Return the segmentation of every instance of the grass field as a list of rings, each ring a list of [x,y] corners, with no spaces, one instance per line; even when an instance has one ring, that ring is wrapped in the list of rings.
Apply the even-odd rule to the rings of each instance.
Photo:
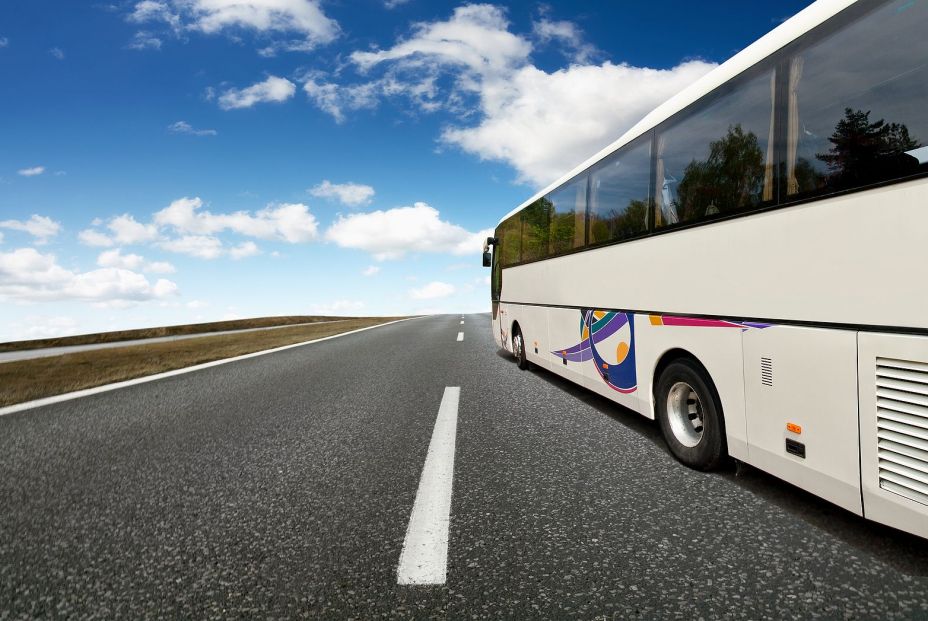
[[[115,342],[129,340],[169,336],[206,333],[242,329],[256,328],[348,319],[354,318],[322,316],[280,316],[180,325],[100,333],[41,339],[0,343],[0,352],[18,351],[32,349]]]
[[[402,317],[353,318],[331,323],[294,326],[273,330],[211,336],[174,341],[95,350],[0,364],[0,407],[41,398],[135,378],[314,339],[393,321]]]

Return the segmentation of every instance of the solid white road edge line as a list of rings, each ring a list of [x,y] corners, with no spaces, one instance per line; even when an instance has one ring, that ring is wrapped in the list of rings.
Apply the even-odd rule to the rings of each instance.
[[[411,317],[405,319],[397,320],[316,339],[251,353],[235,357],[213,361],[197,365],[133,379],[40,399],[7,406],[0,409],[0,416],[100,393],[106,392],[200,370],[241,360],[270,354],[361,332],[422,317]]]
[[[464,336],[463,332],[459,332],[456,340],[460,342],[461,341],[463,341]]]
[[[432,435],[397,569],[397,583],[403,585],[439,585],[446,583],[450,516],[454,465],[457,418],[460,396],[460,387],[446,387],[443,396]]]

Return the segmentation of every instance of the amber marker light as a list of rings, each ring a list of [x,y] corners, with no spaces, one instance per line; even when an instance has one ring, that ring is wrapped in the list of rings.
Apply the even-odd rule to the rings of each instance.
[[[802,427],[799,425],[792,423],[788,422],[786,426],[787,430],[790,432],[797,434],[801,434],[802,432]]]

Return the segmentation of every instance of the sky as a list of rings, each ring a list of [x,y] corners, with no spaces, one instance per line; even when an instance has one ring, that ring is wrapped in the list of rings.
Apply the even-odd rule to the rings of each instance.
[[[0,341],[259,316],[309,314],[374,315],[489,311],[489,273],[480,263],[481,244],[504,214],[617,138],[652,109],[811,3],[801,0],[686,2],[519,2],[475,4],[418,0],[4,0],[0,6]]]

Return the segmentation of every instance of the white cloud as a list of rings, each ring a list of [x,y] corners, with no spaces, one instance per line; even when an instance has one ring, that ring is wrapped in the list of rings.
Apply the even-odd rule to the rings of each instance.
[[[158,228],[151,224],[144,224],[139,222],[130,214],[124,214],[111,219],[107,226],[113,234],[113,239],[117,244],[129,245],[143,243],[152,241],[158,238]]]
[[[649,111],[705,74],[714,66],[702,61],[690,61],[664,71],[607,62],[601,65],[573,66],[550,74],[530,65],[515,72],[507,83],[487,84],[481,94],[482,121],[475,126],[445,129],[442,139],[484,159],[503,161],[513,166],[524,180],[539,186],[549,183],[616,139]]]
[[[325,198],[335,198],[344,205],[355,207],[369,204],[375,193],[374,188],[367,185],[352,183],[334,184],[325,179],[321,184],[315,186],[309,191],[313,196]]]
[[[261,51],[267,56],[279,50],[308,51],[319,45],[331,42],[339,35],[340,30],[337,22],[326,16],[317,0],[141,0],[135,4],[128,18],[131,22],[155,24],[164,23],[176,35],[191,31],[214,34],[224,31],[235,37],[242,30],[250,30],[263,36],[270,43]],[[282,39],[270,38],[274,35],[283,35]]]
[[[311,312],[320,315],[344,315],[347,313],[355,313],[365,307],[364,303],[360,301],[344,300],[336,300],[332,302],[323,304],[318,304],[311,307]]]
[[[185,197],[174,201],[169,206],[154,214],[154,221],[157,226],[170,227],[180,234],[210,235],[227,230],[243,235],[264,239],[277,239],[293,243],[312,241],[318,235],[318,223],[306,205],[300,203],[272,205],[253,214],[243,211],[228,214],[216,214],[200,209],[203,203],[199,197],[189,198]]]
[[[385,96],[383,80],[363,84],[344,86],[333,83],[319,81],[322,77],[315,74],[308,77],[303,86],[305,92],[321,110],[331,115],[338,124],[346,121],[345,111],[350,110],[372,109],[376,107],[380,97]]]
[[[480,252],[484,238],[492,233],[488,230],[472,233],[457,225],[441,220],[438,210],[421,201],[410,206],[339,217],[325,233],[326,239],[344,247],[364,250],[371,253],[377,260],[398,259],[408,252],[426,252],[460,254],[471,254]]]
[[[217,238],[212,236],[193,235],[189,235],[178,238],[161,242],[160,247],[169,251],[204,259],[215,259],[221,256],[224,249],[221,241]]]
[[[152,22],[163,22],[169,25],[176,31],[181,28],[181,17],[167,1],[157,0],[142,0],[134,6],[133,11],[129,14],[128,19],[133,22],[139,23]]]
[[[65,54],[62,49],[57,47],[53,47],[48,50],[49,54],[58,60],[62,60],[65,58]]]
[[[137,31],[134,35],[131,41],[127,44],[127,48],[140,51],[149,50],[160,50],[162,45],[162,40],[157,36],[145,31]]]
[[[8,46],[9,44],[9,39],[6,37],[0,37],[0,48],[4,48]]]
[[[116,244],[108,235],[93,229],[85,229],[80,232],[78,236],[79,240],[85,245],[99,247],[110,247]]]
[[[82,230],[78,236],[83,245],[99,247],[111,247],[119,245],[152,244],[161,249],[205,259],[214,259],[224,255],[237,259],[259,254],[260,250],[254,242],[246,241],[234,246],[226,246],[216,234],[227,231],[247,237],[288,242],[294,244],[312,241],[318,237],[318,222],[307,206],[301,203],[272,204],[254,213],[245,211],[217,214],[201,209],[203,202],[199,197],[185,197],[174,201],[167,207],[153,214],[151,223],[142,223],[129,213],[115,217],[106,222],[96,217],[91,227],[106,227],[106,232],[93,228]],[[166,273],[174,272],[174,268],[170,263],[162,262],[141,263],[136,259],[131,268],[143,267],[144,271]],[[107,265],[125,265],[127,257],[142,258],[137,255],[122,255],[119,249],[101,254],[101,260],[108,261]]]
[[[60,232],[61,228],[60,223],[45,216],[34,215],[25,221],[13,220],[0,221],[0,228],[3,228],[25,232],[36,238],[36,243],[43,244],[47,242],[49,238],[56,236]]]
[[[43,174],[46,170],[44,166],[37,166],[18,170],[17,172],[19,175],[28,177],[37,176]]]
[[[240,259],[260,254],[260,250],[254,242],[247,241],[229,249],[229,256],[235,259]]]
[[[328,82],[319,74],[308,74],[303,88],[318,107],[331,115],[338,122],[344,121],[346,111],[375,108],[381,98],[402,97],[410,99],[418,109],[429,112],[445,106],[457,112],[467,112],[461,104],[463,93],[473,93],[480,80],[478,76],[505,76],[526,62],[532,47],[530,43],[508,31],[508,22],[502,9],[486,4],[473,4],[456,8],[448,21],[415,24],[412,36],[385,50],[353,52],[350,58],[362,72],[367,73],[379,66],[387,67],[382,77],[357,84],[347,85]],[[437,82],[443,71],[454,76],[451,93],[441,100]]]
[[[385,8],[389,9],[393,9],[397,7],[408,3],[411,0],[384,0],[384,4]]]
[[[381,268],[375,265],[370,265],[362,271],[362,275],[368,277],[373,276],[380,272]]]
[[[456,8],[452,17],[446,21],[418,24],[412,37],[395,45],[391,49],[371,52],[353,52],[350,58],[362,68],[369,68],[379,63],[404,59],[419,65],[426,65],[436,63],[457,66],[464,66],[480,74],[495,73],[505,73],[513,67],[521,64],[527,59],[531,49],[531,44],[508,31],[508,22],[502,9],[488,4],[473,4]]]
[[[135,254],[130,254],[122,255],[121,249],[117,248],[112,250],[102,252],[97,259],[97,265],[101,267],[110,267],[131,270],[140,270],[145,272],[158,273],[174,273],[176,270],[173,265],[167,262],[148,262],[142,256]]]
[[[174,123],[168,126],[168,130],[173,133],[186,134],[197,136],[215,136],[219,133],[214,129],[196,129],[185,121],[181,120]]]
[[[572,22],[564,20],[558,21],[544,17],[533,23],[533,34],[543,42],[559,42],[565,45],[571,52],[570,56],[575,63],[586,64],[597,51],[595,47],[585,42],[582,34],[578,27]]]
[[[561,46],[573,61],[568,67],[554,71],[542,70],[531,63],[532,41],[513,33],[502,9],[483,4],[458,7],[448,20],[416,24],[410,36],[383,50],[353,52],[350,58],[366,79],[356,84],[327,82],[320,74],[307,75],[304,89],[318,107],[342,122],[347,111],[374,108],[383,98],[405,98],[422,112],[443,108],[457,114],[463,121],[442,131],[441,140],[485,160],[501,161],[515,168],[519,180],[539,186],[546,185],[619,137],[648,112],[716,66],[700,60],[685,61],[670,69],[654,69],[607,61],[593,65],[588,58],[596,53],[573,23],[543,18],[535,22],[533,36],[542,43]]]
[[[171,263],[163,261],[156,261],[154,262],[146,263],[145,271],[152,273],[164,274],[175,273],[176,269]]]
[[[102,252],[97,259],[97,265],[104,267],[113,267],[131,270],[137,270],[141,268],[144,263],[144,257],[134,254],[121,255],[121,249],[116,249]]]
[[[229,89],[218,97],[219,106],[224,110],[248,108],[262,102],[284,102],[295,94],[295,84],[284,78],[270,76],[265,80],[242,89]]]
[[[21,248],[8,253],[0,253],[0,297],[12,300],[29,301],[81,300],[102,303],[130,303],[166,297],[177,293],[177,285],[169,280],[159,279],[154,283],[149,282],[143,275],[129,270],[117,268],[103,268],[86,272],[76,272],[61,267],[53,254],[43,254],[32,248]]]
[[[432,299],[447,297],[455,293],[455,288],[453,285],[439,281],[433,281],[419,288],[409,290],[409,293],[412,298],[417,300]]]

